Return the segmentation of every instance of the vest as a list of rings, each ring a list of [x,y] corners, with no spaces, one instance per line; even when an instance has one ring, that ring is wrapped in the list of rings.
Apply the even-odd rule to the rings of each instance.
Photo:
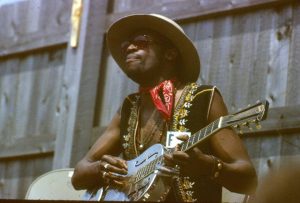
[[[213,96],[217,90],[215,86],[202,85],[200,86],[195,83],[191,83],[186,85],[178,102],[174,109],[171,121],[169,126],[171,131],[191,132],[193,134],[209,124],[207,120],[210,109]],[[171,190],[168,195],[166,201],[175,202],[191,202],[195,201],[208,202],[221,202],[222,187],[207,176],[193,176],[189,174],[184,174],[178,178],[176,178]],[[140,97],[139,93],[135,93],[126,97],[122,105],[121,114],[120,134],[122,137],[123,157],[127,160],[131,160],[139,155],[135,141],[136,130],[138,119],[138,115],[139,101]],[[207,154],[212,154],[209,144],[208,142],[200,146],[200,149]],[[165,144],[165,138],[161,144]]]

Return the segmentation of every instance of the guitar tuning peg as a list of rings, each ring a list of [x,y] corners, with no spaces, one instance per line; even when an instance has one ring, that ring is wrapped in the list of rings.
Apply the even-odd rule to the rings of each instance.
[[[242,125],[246,127],[251,131],[253,130],[250,124],[250,122],[244,122]]]
[[[237,124],[233,126],[235,129],[236,127],[236,129],[238,133],[239,134],[243,134],[243,132],[240,125]]]
[[[240,129],[240,125],[238,124],[232,126],[238,130]]]
[[[257,120],[255,121],[256,129],[261,129],[261,125],[259,121]]]
[[[244,126],[248,127],[249,123],[248,122],[244,122],[243,124],[242,122],[242,126]]]
[[[256,103],[257,104],[261,102],[260,100],[257,100]]]
[[[250,122],[249,123],[248,121],[247,126],[250,131],[253,131],[253,129]]]

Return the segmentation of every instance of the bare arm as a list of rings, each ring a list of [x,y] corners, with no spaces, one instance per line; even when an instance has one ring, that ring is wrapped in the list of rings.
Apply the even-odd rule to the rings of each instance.
[[[123,166],[124,165],[124,161],[117,157],[111,156],[119,154],[121,149],[120,144],[120,114],[118,111],[108,126],[104,133],[98,139],[88,152],[83,159],[79,161],[75,168],[74,174],[72,178],[72,183],[75,189],[89,189],[103,184],[103,180],[104,164],[109,163],[115,165],[114,171],[120,173],[127,173]]]
[[[257,183],[256,173],[246,150],[239,136],[230,128],[226,128],[221,130],[210,138],[210,143],[213,155],[220,160],[223,166],[218,177],[213,180],[217,182],[231,191],[241,193],[254,193]],[[193,173],[199,175],[205,175],[212,176],[212,171],[215,165],[215,160],[210,155],[204,154],[199,148],[195,147],[188,153],[180,151],[176,151],[170,156],[165,157],[168,162],[180,165],[183,172],[186,173]],[[221,96],[217,92],[213,99],[211,109],[208,116],[208,123],[212,122],[220,117],[228,114],[226,106]]]
[[[257,183],[257,178],[255,170],[253,166],[246,150],[242,141],[236,133],[232,129],[228,128],[226,129],[222,129],[211,138],[211,145],[214,155],[220,159],[223,163],[223,167],[219,177],[214,180],[219,183],[231,191],[235,192],[244,193],[252,193],[255,191]],[[209,122],[211,122],[220,117],[228,114],[227,109],[221,96],[217,92],[214,97],[211,110],[208,118]]]

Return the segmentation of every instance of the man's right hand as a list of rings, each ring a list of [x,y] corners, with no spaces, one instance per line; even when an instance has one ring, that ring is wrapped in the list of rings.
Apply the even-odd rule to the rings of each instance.
[[[127,167],[127,162],[121,158],[109,155],[103,155],[101,159],[99,160],[100,172],[105,183],[110,184],[115,184],[121,186],[124,184],[125,179],[124,175],[128,174],[127,173],[128,168]]]

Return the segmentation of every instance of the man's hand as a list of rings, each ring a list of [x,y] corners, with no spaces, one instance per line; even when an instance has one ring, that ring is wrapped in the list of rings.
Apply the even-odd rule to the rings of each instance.
[[[103,180],[108,184],[113,184],[121,186],[124,184],[125,178],[124,176],[127,174],[127,170],[128,170],[126,161],[118,157],[113,156],[109,155],[103,155],[101,159],[100,161],[99,159],[100,172],[102,175]]]
[[[166,165],[170,167],[170,166],[174,167],[178,165],[180,169],[180,172],[185,174],[204,175],[210,175],[214,164],[214,160],[212,159],[210,155],[207,155],[202,152],[199,148],[195,147],[192,149],[187,153],[183,151],[180,151],[180,145],[177,145],[174,152],[170,154],[165,154],[164,156]],[[180,135],[176,138],[184,141],[188,140],[189,137],[186,135]]]

